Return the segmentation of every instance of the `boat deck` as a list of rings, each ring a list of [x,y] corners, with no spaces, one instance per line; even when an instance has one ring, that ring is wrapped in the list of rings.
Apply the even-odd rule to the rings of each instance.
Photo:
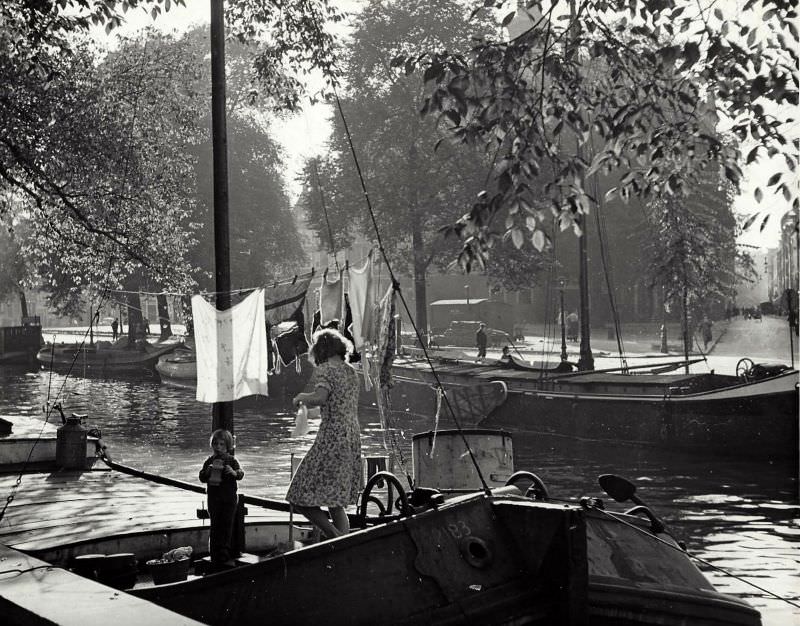
[[[618,372],[557,372],[553,369],[516,369],[500,363],[489,361],[479,364],[469,361],[443,359],[436,362],[436,372],[440,379],[451,384],[469,384],[473,381],[486,382],[497,380],[506,382],[510,390],[521,391],[547,389],[568,391],[576,389],[598,393],[608,393],[623,389],[624,393],[662,394],[669,388],[675,392],[681,390],[701,391],[729,385],[738,381],[736,377],[711,374],[660,373],[656,376],[644,371],[623,375]],[[395,374],[405,378],[434,382],[426,360],[406,357],[395,360]]]
[[[98,460],[85,470],[64,470],[54,466],[57,426],[30,417],[2,415],[0,421],[0,473],[0,499],[7,507],[0,522],[0,611],[7,623],[83,625],[90,609],[94,615],[113,614],[115,624],[199,624],[192,620],[65,569],[72,566],[74,557],[87,554],[115,554],[134,553],[143,559],[160,557],[163,552],[179,546],[192,546],[197,555],[207,548],[209,521],[198,517],[198,509],[205,508],[205,494],[158,483],[111,469]],[[246,519],[248,545],[269,546],[284,540],[289,528],[289,515],[250,505]],[[95,446],[91,438],[86,446],[90,458]]]
[[[4,546],[0,545],[0,560],[3,564],[0,579],[2,586],[0,605],[5,623],[18,624],[59,624],[63,626],[84,626],[87,622],[87,613],[112,619],[115,626],[164,625],[174,626],[179,624],[187,626],[200,625],[198,622],[131,595],[119,592],[109,587],[59,568],[53,568],[49,564]]]
[[[56,469],[53,462],[57,427],[38,420],[13,416],[0,416],[4,420],[12,422],[12,434],[0,437],[0,498],[4,503],[9,496],[13,497],[0,524],[0,543],[22,551],[41,554],[60,547],[80,545],[99,538],[122,534],[133,535],[178,529],[198,528],[201,532],[207,532],[208,520],[198,519],[197,510],[205,507],[205,494],[157,483],[109,469],[100,461],[85,471]],[[288,514],[249,506],[246,522],[288,524]],[[22,465],[30,453],[35,471],[21,472]],[[53,450],[48,462],[45,452]]]

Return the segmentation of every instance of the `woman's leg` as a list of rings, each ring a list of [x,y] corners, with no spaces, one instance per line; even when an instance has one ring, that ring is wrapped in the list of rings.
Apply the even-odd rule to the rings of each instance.
[[[326,512],[319,507],[294,506],[296,510],[303,515],[313,524],[320,529],[327,538],[335,538],[342,534],[337,527],[332,524]]]
[[[339,532],[343,535],[349,534],[350,530],[349,519],[344,508],[340,506],[329,507],[330,514],[334,525]]]

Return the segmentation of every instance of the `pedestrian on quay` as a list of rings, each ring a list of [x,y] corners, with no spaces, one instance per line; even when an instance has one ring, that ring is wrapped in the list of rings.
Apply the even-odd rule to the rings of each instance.
[[[579,317],[576,311],[572,311],[567,317],[566,321],[567,323],[567,328],[566,332],[568,340],[576,342],[578,339]]]
[[[112,341],[116,341],[118,337],[118,333],[119,323],[117,318],[114,318],[111,324],[112,336]]]
[[[699,325],[699,327],[704,344],[704,350],[708,350],[708,345],[712,340],[712,330],[713,322],[708,319],[707,315],[704,315]]]
[[[311,382],[314,391],[300,393],[293,398],[294,406],[321,406],[321,423],[314,442],[295,472],[286,496],[290,503],[328,538],[349,534],[350,528],[345,507],[356,503],[360,494],[361,468],[361,443],[357,409],[359,394],[359,380],[356,371],[348,362],[354,347],[341,333],[333,329],[322,329],[314,333],[310,352],[315,367]]]
[[[476,336],[477,356],[476,361],[481,361],[486,357],[487,343],[487,334],[485,330],[486,326],[483,322],[481,322],[477,331],[476,332]]]
[[[233,455],[234,441],[231,433],[223,429],[217,429],[211,434],[210,445],[213,453],[205,461],[199,473],[199,480],[207,485],[207,498],[210,521],[209,548],[212,566],[212,570],[217,571],[235,566],[233,559],[232,547],[235,517],[238,503],[237,482],[243,478],[244,472]]]

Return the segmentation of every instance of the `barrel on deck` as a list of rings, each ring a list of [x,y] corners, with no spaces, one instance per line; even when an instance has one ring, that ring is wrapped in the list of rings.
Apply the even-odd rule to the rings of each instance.
[[[477,471],[464,443],[466,439],[488,487],[493,488],[503,486],[508,478],[514,473],[513,447],[511,436],[508,432],[484,429],[467,429],[462,431],[452,430],[432,431],[414,435],[412,442],[413,463],[415,482],[417,486],[435,488],[444,492],[479,490],[483,488]]]

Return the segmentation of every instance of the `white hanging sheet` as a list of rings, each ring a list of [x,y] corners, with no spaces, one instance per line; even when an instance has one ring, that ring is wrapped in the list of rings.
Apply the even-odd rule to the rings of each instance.
[[[319,289],[320,299],[320,310],[321,314],[320,323],[323,325],[335,319],[339,320],[343,325],[343,283],[341,272],[335,281],[329,282],[324,275]]]
[[[197,365],[197,400],[208,403],[230,401],[250,395],[268,395],[268,383],[267,379],[268,361],[264,307],[264,288],[256,290],[241,302],[224,311],[219,311],[201,296],[193,296],[191,300],[194,325]]]
[[[372,322],[372,311],[375,298],[374,291],[375,284],[372,278],[372,257],[370,253],[365,264],[361,269],[349,268],[349,277],[348,293],[352,316],[352,333],[356,350],[361,350],[367,341]]]

